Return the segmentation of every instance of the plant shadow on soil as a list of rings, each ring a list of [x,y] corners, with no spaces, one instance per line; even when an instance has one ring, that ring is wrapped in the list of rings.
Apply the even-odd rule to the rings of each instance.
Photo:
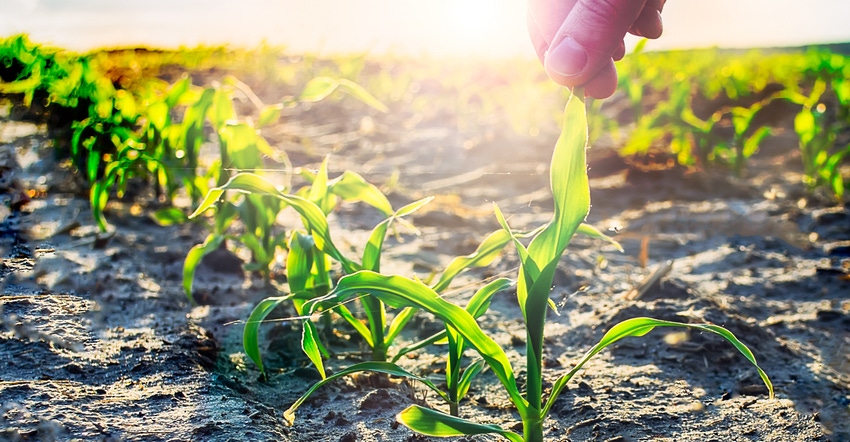
[[[607,148],[590,150],[593,207],[589,221],[600,228],[617,227],[625,252],[579,237],[563,261],[553,293],[561,315],[551,314],[546,336],[548,382],[570,367],[614,322],[636,316],[711,322],[727,327],[749,345],[775,384],[778,399],[769,401],[755,371],[732,347],[715,337],[659,329],[643,339],[629,339],[601,354],[576,377],[553,408],[546,431],[551,440],[850,440],[850,310],[846,242],[850,237],[850,212],[807,199],[796,175],[785,173],[788,158],[766,149],[749,163],[748,178],[735,180],[722,173],[666,167],[666,160],[622,160]],[[20,186],[45,192],[4,221],[3,239],[13,238],[3,255],[3,327],[0,338],[0,440],[159,440],[425,441],[398,424],[393,416],[410,403],[442,404],[419,385],[373,376],[356,376],[323,388],[300,410],[294,427],[285,427],[281,413],[318,378],[298,349],[299,327],[284,308],[261,333],[270,377],[265,381],[241,350],[242,322],[258,300],[275,292],[253,277],[239,274],[239,257],[227,253],[200,266],[196,287],[201,306],[190,306],[180,288],[184,253],[205,236],[200,226],[159,227],[148,220],[144,198],[112,205],[108,214],[116,229],[114,236],[98,245],[85,196],[68,185],[68,178],[39,147],[47,143],[47,136],[37,128],[2,141],[18,156]],[[331,152],[333,170],[351,169],[380,184],[398,171],[399,183],[389,196],[395,205],[428,195],[439,195],[434,205],[413,218],[422,235],[403,234],[389,245],[385,271],[424,277],[456,255],[470,252],[483,235],[498,228],[489,204],[497,202],[515,227],[536,226],[548,220],[551,206],[546,170],[555,128],[534,139],[505,134],[465,149],[466,135],[449,124],[426,122],[409,131],[387,129],[371,137],[316,137],[310,149],[291,155],[311,167]],[[513,293],[502,293],[480,322],[519,367],[524,358],[524,330]],[[460,408],[465,417],[520,430],[492,374],[483,373]],[[354,248],[380,218],[359,206],[343,205],[332,217],[346,247]],[[518,262],[508,253],[490,268],[465,274],[448,296],[462,303],[481,280],[497,275],[513,276]],[[444,367],[439,350],[426,350],[401,361],[409,370],[439,377]],[[362,344],[340,338],[329,366],[335,371],[360,359]],[[670,271],[636,300],[626,295],[670,259]],[[431,318],[421,317],[401,339],[408,343],[440,328]],[[350,121],[355,114],[340,104],[333,104],[334,120]],[[27,226],[29,240],[14,240]],[[350,136],[357,128],[337,127]],[[403,127],[390,121],[379,127]],[[456,440],[491,440],[481,436]],[[139,201],[142,213],[130,209]]]

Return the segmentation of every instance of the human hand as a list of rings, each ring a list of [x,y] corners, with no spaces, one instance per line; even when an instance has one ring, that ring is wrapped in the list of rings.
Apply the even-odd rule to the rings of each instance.
[[[617,85],[617,75],[614,61],[621,60],[625,53],[624,38],[627,33],[652,39],[658,38],[662,32],[661,12],[666,0],[528,0],[528,22],[529,34],[538,56],[550,77],[558,83],[569,87],[584,86],[586,95],[595,98],[607,98],[613,94]]]

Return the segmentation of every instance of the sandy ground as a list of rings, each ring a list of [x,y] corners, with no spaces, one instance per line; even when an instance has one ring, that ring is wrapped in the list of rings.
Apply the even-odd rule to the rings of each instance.
[[[602,143],[589,151],[593,206],[589,222],[601,228],[617,227],[625,254],[599,242],[577,238],[562,262],[552,296],[562,313],[548,318],[545,363],[549,381],[568,369],[615,321],[637,316],[725,325],[750,346],[776,387],[776,399],[770,400],[755,371],[732,347],[713,336],[662,331],[624,341],[591,362],[558,401],[545,427],[549,440],[804,441],[850,441],[850,211],[807,197],[794,170],[801,169],[785,135],[769,140],[742,180],[720,173],[656,166],[666,161],[622,160]],[[394,415],[411,403],[442,404],[422,386],[362,375],[325,387],[300,409],[294,427],[286,427],[281,414],[317,377],[297,347],[299,328],[284,310],[262,332],[270,378],[264,382],[241,348],[242,322],[256,303],[275,290],[242,273],[230,254],[207,262],[199,271],[196,296],[204,305],[191,307],[181,289],[182,262],[187,250],[206,235],[198,224],[163,228],[150,220],[144,199],[111,205],[108,215],[117,232],[106,240],[96,235],[85,197],[42,146],[49,143],[43,129],[28,123],[2,122],[2,148],[15,153],[21,168],[7,161],[3,171],[14,171],[23,188],[39,190],[34,199],[2,222],[3,251],[0,344],[0,440],[207,441],[252,440],[305,441],[425,441],[394,421]],[[275,131],[311,135],[308,148],[286,145],[296,165],[312,167],[330,153],[332,174],[349,168],[382,185],[397,171],[398,181],[387,191],[396,206],[430,194],[439,198],[413,219],[422,235],[403,234],[389,242],[386,271],[425,277],[455,256],[471,252],[484,235],[498,228],[490,206],[495,200],[516,228],[537,226],[551,216],[546,166],[556,134],[553,127],[530,139],[483,127],[475,137],[452,126],[429,120],[404,126],[400,116],[375,117],[373,130],[363,135],[361,116],[342,112],[337,124],[319,126],[309,114]],[[524,329],[513,292],[499,293],[481,324],[520,366],[524,360]],[[463,416],[516,429],[518,420],[492,374],[483,373],[460,408]],[[381,217],[371,209],[345,204],[331,218],[342,244],[355,248]],[[465,274],[454,286],[450,298],[462,302],[487,278],[515,275],[517,260],[509,251],[490,268]],[[430,349],[402,361],[410,370],[439,378],[444,365],[438,349]],[[336,356],[327,364],[336,371],[361,359],[357,342],[335,342]],[[402,337],[407,343],[440,327],[423,314]],[[653,274],[662,275],[656,284],[646,283]],[[493,440],[484,436],[457,440]]]

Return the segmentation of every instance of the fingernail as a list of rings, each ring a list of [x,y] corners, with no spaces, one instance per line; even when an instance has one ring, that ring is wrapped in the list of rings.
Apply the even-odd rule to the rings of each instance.
[[[545,58],[545,64],[548,69],[562,76],[574,76],[579,74],[583,70],[587,63],[587,53],[583,47],[570,37],[565,37],[555,46],[550,48]]]

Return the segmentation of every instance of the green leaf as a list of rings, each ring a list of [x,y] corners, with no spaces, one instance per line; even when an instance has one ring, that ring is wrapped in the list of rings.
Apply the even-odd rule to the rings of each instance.
[[[489,308],[493,296],[497,293],[509,288],[514,283],[510,279],[504,278],[499,278],[487,284],[476,292],[467,304],[466,309],[474,318],[477,318],[484,314]]]
[[[621,253],[624,253],[624,250],[620,244],[620,243],[615,240],[611,237],[605,234],[600,231],[595,227],[585,223],[583,223],[577,228],[577,233],[587,236],[592,238],[601,239],[616,247]]]
[[[157,131],[162,132],[168,123],[170,109],[166,103],[161,101],[157,101],[152,103],[145,109],[145,113],[150,124],[152,124]]]
[[[501,278],[491,282],[477,291],[470,300],[465,309],[475,318],[480,317],[489,307],[492,296],[501,291],[506,289],[512,285],[512,281],[505,278]],[[446,338],[446,330],[443,330],[421,341],[404,347],[393,357],[392,362],[397,361],[403,355],[420,349],[433,344],[437,344]]]
[[[362,269],[371,270],[376,272],[380,272],[380,260],[382,252],[382,247],[389,227],[394,221],[414,212],[432,200],[434,197],[428,197],[409,204],[401,208],[389,217],[380,223],[372,230],[368,241],[364,249],[362,261]]]
[[[210,118],[212,124],[215,129],[218,130],[223,127],[228,122],[236,119],[237,114],[236,113],[231,100],[231,94],[223,88],[220,87],[215,90],[212,103]]]
[[[393,214],[392,206],[387,198],[377,187],[372,184],[367,182],[363,177],[352,171],[346,170],[342,175],[329,183],[330,191],[341,198],[346,201],[361,201],[379,210],[387,216]]]
[[[432,314],[456,329],[477,352],[484,358],[506,390],[520,413],[526,413],[527,403],[518,390],[510,362],[501,347],[481,330],[474,317],[465,310],[445,300],[429,287],[421,282],[398,276],[387,276],[368,271],[360,271],[341,278],[336,288],[325,297],[311,301],[304,307],[310,311],[321,305],[337,305],[352,296],[357,296],[367,293],[373,295],[387,304],[397,308],[412,306]]]
[[[474,252],[468,255],[454,258],[445,269],[440,278],[433,287],[434,291],[439,293],[446,289],[450,284],[454,277],[464,270],[470,268],[483,267],[489,265],[501,252],[511,239],[511,235],[506,230],[498,230],[487,236],[477,248]]]
[[[504,429],[496,425],[490,425],[480,424],[431,409],[424,408],[417,405],[412,405],[397,415],[397,420],[412,430],[425,435],[437,437],[446,437],[482,434],[498,434],[513,442],[522,442],[522,436]]]
[[[159,225],[164,226],[179,225],[188,221],[188,217],[186,215],[181,209],[174,207],[167,208],[158,210],[152,214],[152,217]]]
[[[387,347],[389,346],[417,311],[411,307],[407,307],[397,313],[391,322],[384,340]]]
[[[257,146],[258,133],[256,129],[245,123],[237,123],[227,122],[220,126],[218,132],[222,144],[221,148],[226,152],[226,157],[230,160],[230,164],[224,164],[224,167],[234,168],[241,170],[253,170],[263,167],[262,159]]]
[[[264,375],[265,373],[265,368],[263,364],[259,346],[259,328],[265,319],[277,306],[293,297],[293,295],[274,297],[267,298],[261,301],[253,310],[246,321],[243,331],[243,348],[248,356],[257,366]]]
[[[103,179],[94,183],[94,184],[90,190],[90,203],[92,210],[92,214],[101,232],[106,232],[108,229],[108,224],[104,216],[103,212],[108,202],[110,184],[107,179]]]
[[[479,359],[468,366],[464,371],[458,383],[458,390],[457,395],[458,399],[465,397],[471,385],[471,383],[475,376],[482,371],[485,366],[485,362],[483,359]]]
[[[194,213],[190,215],[190,219],[202,213],[216,203],[225,191],[230,190],[248,193],[267,194],[279,198],[296,210],[306,222],[306,226],[313,236],[318,248],[342,264],[346,273],[352,273],[359,270],[359,265],[344,257],[332,241],[326,216],[317,205],[304,198],[283,193],[272,183],[264,178],[252,173],[242,173],[234,176],[224,185],[211,189]]]
[[[551,163],[550,176],[551,188],[555,203],[553,218],[544,230],[531,241],[528,248],[529,257],[541,268],[560,258],[578,227],[587,216],[590,206],[590,193],[586,161],[587,125],[584,103],[577,95],[573,94],[567,104],[563,116],[564,120],[562,132],[556,144]]]
[[[273,105],[267,105],[261,110],[257,125],[258,128],[261,128],[277,122],[280,117],[281,112],[283,108],[283,104],[275,104]]]
[[[308,319],[303,322],[302,335],[302,349],[303,351],[314,365],[323,379],[326,378],[325,370],[323,364],[319,341],[318,333],[314,324]]]
[[[382,112],[387,112],[388,108],[373,96],[361,86],[347,79],[339,79],[339,85],[349,94],[373,108]]]
[[[330,213],[336,204],[334,198],[330,198],[328,194],[328,166],[329,158],[327,155],[323,160],[317,172],[313,177],[313,180],[306,197],[310,201],[316,204],[322,211],[326,215]]]
[[[623,321],[613,326],[591,350],[587,352],[574,368],[562,376],[554,383],[551,393],[543,410],[542,416],[546,416],[560,393],[572,377],[593,357],[607,347],[623,338],[631,336],[644,336],[656,327],[681,327],[699,330],[716,334],[726,339],[749,361],[754,365],[758,373],[768,390],[770,399],[774,398],[774,392],[772,384],[765,372],[761,368],[749,348],[730,332],[722,327],[711,324],[690,324],[639,317]]]
[[[298,100],[302,102],[314,102],[321,101],[333,92],[339,85],[338,81],[329,77],[315,77],[306,84],[299,97]]]
[[[191,303],[196,304],[193,298],[192,289],[195,271],[204,256],[218,248],[226,237],[219,235],[209,235],[202,244],[192,247],[189,251],[184,261],[183,274],[183,286],[185,294]]]
[[[173,108],[180,100],[186,92],[188,92],[191,85],[191,78],[186,74],[184,74],[179,81],[175,82],[169,89],[165,102],[169,109]]]
[[[764,139],[772,133],[772,128],[767,126],[762,126],[757,129],[754,133],[745,140],[744,145],[742,151],[743,156],[747,158],[751,157],[757,151],[759,146]]]
[[[310,277],[313,266],[313,260],[312,251],[315,245],[311,236],[298,231],[293,231],[290,237],[288,245],[288,252],[286,264],[286,273],[288,285],[291,292],[298,292],[308,290]],[[298,314],[303,314],[299,310]]]
[[[321,101],[338,88],[342,89],[350,95],[356,98],[362,102],[382,112],[387,112],[387,107],[373,96],[366,91],[363,87],[349,80],[343,79],[336,79],[328,77],[316,77],[308,82],[298,99],[300,102],[314,102]]]
[[[333,307],[333,310],[339,314],[344,319],[358,332],[370,348],[375,348],[375,341],[371,331],[369,329],[363,322],[356,318],[345,305],[340,304]]]
[[[101,162],[101,153],[93,149],[93,143],[96,139],[93,137],[83,143],[88,148],[88,156],[86,170],[87,176],[90,183],[96,182],[98,174],[98,170]]]

